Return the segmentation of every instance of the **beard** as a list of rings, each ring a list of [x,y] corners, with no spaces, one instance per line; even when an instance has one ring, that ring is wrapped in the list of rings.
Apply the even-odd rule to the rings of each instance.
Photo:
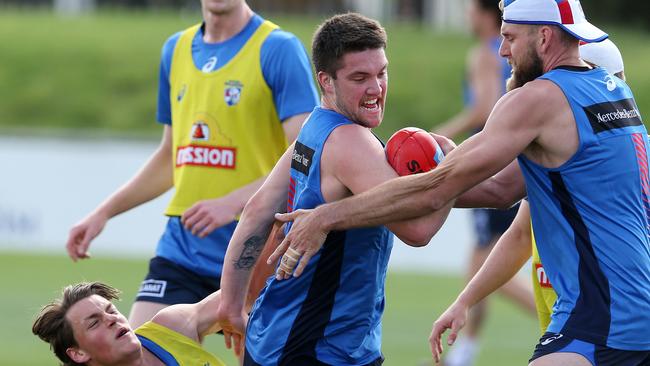
[[[531,44],[528,49],[527,55],[522,59],[525,60],[516,67],[513,66],[511,77],[506,81],[506,89],[509,91],[520,87],[531,81],[536,79],[544,74],[543,67],[543,63],[539,55]]]

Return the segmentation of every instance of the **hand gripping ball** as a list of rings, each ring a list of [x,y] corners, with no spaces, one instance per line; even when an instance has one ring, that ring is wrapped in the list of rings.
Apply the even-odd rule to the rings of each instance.
[[[435,169],[444,157],[444,153],[433,137],[427,132],[419,128],[412,127],[408,127],[399,130],[390,137],[386,144],[385,150],[387,159],[389,163],[400,176],[420,173]]]

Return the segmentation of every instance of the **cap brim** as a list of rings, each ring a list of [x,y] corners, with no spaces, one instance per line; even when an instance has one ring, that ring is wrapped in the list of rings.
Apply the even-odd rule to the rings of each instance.
[[[599,42],[604,40],[608,38],[608,34],[591,24],[587,22],[576,24],[565,24],[567,25],[557,24],[569,33],[580,40],[590,43],[591,42]]]

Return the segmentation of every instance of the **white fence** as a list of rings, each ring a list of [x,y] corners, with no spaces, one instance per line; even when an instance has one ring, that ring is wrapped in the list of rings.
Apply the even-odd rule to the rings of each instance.
[[[158,142],[114,140],[79,140],[8,137],[0,137],[0,160],[3,170],[0,186],[0,250],[50,252],[63,254],[69,228],[130,177],[146,160]],[[454,210],[444,227],[428,246],[421,248],[411,248],[396,241],[391,260],[391,268],[401,270],[440,272],[459,272],[464,266],[473,236],[467,210]],[[140,257],[145,258],[153,254],[155,246],[164,226],[166,218],[161,215],[170,196],[169,192],[160,198],[119,216],[110,221],[104,231],[92,245],[91,252],[96,256]]]

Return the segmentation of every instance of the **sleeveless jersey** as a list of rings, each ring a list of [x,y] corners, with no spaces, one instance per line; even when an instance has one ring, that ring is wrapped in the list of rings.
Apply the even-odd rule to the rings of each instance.
[[[210,353],[203,349],[198,342],[159,324],[149,321],[135,330],[136,335],[144,347],[156,356],[168,366],[225,366],[223,362]]]
[[[246,349],[256,363],[267,366],[274,365],[294,365],[301,360],[317,360],[322,363],[333,365],[366,365],[381,357],[380,347],[381,337],[381,316],[385,305],[384,284],[389,256],[392,248],[393,236],[385,226],[331,232],[320,251],[313,256],[300,277],[279,281],[271,277],[254,305],[248,324],[246,336]],[[289,210],[315,207],[325,202],[321,190],[321,177],[320,170],[323,147],[331,132],[337,127],[354,123],[342,115],[330,110],[316,108],[305,123],[297,139],[292,159],[288,206]]]
[[[225,65],[214,72],[204,73],[195,66],[192,57],[192,41],[201,25],[192,26],[181,34],[174,50],[170,75],[170,99],[172,112],[174,181],[175,193],[166,211],[167,215],[178,216],[197,201],[224,196],[232,191],[268,174],[287,146],[285,135],[274,106],[272,94],[262,74],[260,62],[260,48],[265,39],[277,26],[265,20],[255,32],[240,51]]]
[[[573,112],[580,143],[575,154],[560,167],[551,169],[540,166],[522,155],[518,158],[526,183],[533,227],[540,256],[544,269],[558,295],[548,332],[564,334],[587,342],[623,350],[650,350],[650,266],[649,213],[650,182],[648,175],[648,142],[647,133],[630,89],[624,82],[600,68],[586,71],[582,68],[562,67],[544,74],[541,78],[552,81],[561,88]]]
[[[557,295],[554,290],[541,262],[537,248],[537,246],[531,224],[532,258],[532,280],[535,303],[541,334],[544,334],[550,322],[554,304],[557,298]]]

